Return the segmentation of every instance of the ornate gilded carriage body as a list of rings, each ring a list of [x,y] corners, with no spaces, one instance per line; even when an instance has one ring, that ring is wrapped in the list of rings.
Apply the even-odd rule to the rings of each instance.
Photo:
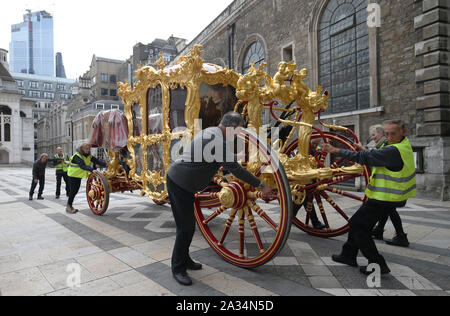
[[[181,57],[175,66],[166,68],[162,57],[158,63],[159,71],[147,66],[136,71],[138,81],[132,89],[129,83],[120,83],[119,94],[123,101],[128,122],[128,149],[121,152],[109,151],[111,161],[106,172],[92,174],[88,181],[87,194],[89,204],[94,214],[101,215],[106,212],[110,193],[137,190],[159,204],[167,203],[168,194],[165,182],[167,170],[180,153],[181,144],[187,144],[197,132],[211,126],[217,126],[224,114],[233,110],[242,114],[248,127],[238,136],[240,164],[271,187],[274,192],[272,199],[262,199],[262,193],[221,170],[208,188],[196,195],[195,215],[202,234],[214,250],[228,262],[243,267],[255,267],[266,263],[277,255],[288,238],[292,223],[309,234],[322,237],[338,236],[348,231],[348,218],[338,200],[347,199],[350,204],[362,204],[364,196],[350,191],[354,181],[368,182],[369,169],[323,153],[317,144],[323,142],[355,151],[356,136],[351,132],[352,141],[337,132],[348,131],[344,127],[324,125],[320,119],[320,113],[327,109],[328,92],[318,86],[314,92],[303,83],[308,74],[306,69],[298,70],[294,63],[281,62],[277,73],[273,78],[264,71],[265,64],[258,69],[251,67],[248,73],[241,75],[232,70],[205,63],[201,57],[202,46],[193,46],[190,55]],[[275,139],[275,132],[262,123],[262,111],[269,111],[275,124],[288,132],[282,139]],[[322,126],[332,131],[323,131],[315,126],[317,115]],[[323,220],[325,228],[319,229],[313,225],[319,219]]]

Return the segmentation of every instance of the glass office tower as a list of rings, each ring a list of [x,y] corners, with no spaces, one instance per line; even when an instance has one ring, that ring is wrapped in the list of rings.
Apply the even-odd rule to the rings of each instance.
[[[10,57],[10,72],[32,74],[48,76],[55,76],[54,44],[53,33],[53,17],[48,13],[44,11],[34,12],[29,11],[24,16],[24,22],[12,25],[11,30]]]

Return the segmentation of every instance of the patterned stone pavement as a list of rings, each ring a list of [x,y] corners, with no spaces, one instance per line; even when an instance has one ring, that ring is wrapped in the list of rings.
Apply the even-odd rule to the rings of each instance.
[[[175,230],[170,208],[166,206],[157,206],[137,193],[112,194],[108,212],[102,217],[93,216],[86,203],[83,187],[74,204],[81,212],[75,215],[65,215],[65,199],[54,200],[55,183],[54,170],[48,169],[44,201],[28,201],[28,193],[31,180],[31,170],[27,168],[9,168],[1,167],[0,175],[0,295],[48,295],[52,296],[83,295],[216,296],[296,296],[309,295],[370,296],[397,296],[450,295],[450,203],[417,199],[412,199],[406,208],[399,211],[412,244],[408,249],[392,247],[377,241],[378,248],[386,258],[392,271],[391,275],[382,277],[380,287],[369,288],[366,277],[360,274],[357,269],[333,263],[330,256],[340,251],[346,236],[329,239],[321,239],[310,236],[293,227],[288,242],[280,254],[271,262],[260,268],[248,270],[237,268],[220,259],[197,232],[191,250],[193,258],[203,264],[204,270],[190,273],[194,280],[194,287],[182,287],[172,279],[170,269],[170,260]],[[79,272],[81,287],[69,287],[74,270]],[[393,227],[388,223],[386,237],[393,237]],[[359,258],[359,264],[366,264],[365,259]],[[347,209],[354,210],[354,206],[348,205]]]

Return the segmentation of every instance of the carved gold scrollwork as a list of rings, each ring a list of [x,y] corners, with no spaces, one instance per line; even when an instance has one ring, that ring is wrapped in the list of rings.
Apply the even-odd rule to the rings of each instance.
[[[297,202],[303,199],[303,194],[299,193],[298,186],[309,184],[316,180],[336,176],[362,173],[362,167],[358,165],[343,168],[339,170],[328,168],[318,169],[315,161],[309,154],[310,141],[317,112],[327,109],[328,92],[323,93],[319,85],[313,92],[304,82],[308,75],[307,69],[297,70],[297,65],[293,62],[283,62],[279,64],[277,73],[273,78],[264,71],[266,64],[261,64],[257,70],[252,64],[247,74],[239,74],[227,67],[223,68],[216,65],[208,64],[201,58],[202,46],[196,45],[190,48],[190,54],[180,57],[175,66],[167,67],[162,56],[157,63],[159,70],[148,66],[136,70],[137,81],[132,88],[128,82],[119,83],[119,95],[122,99],[128,121],[129,131],[128,149],[132,158],[127,160],[131,170],[128,177],[140,185],[142,193],[156,200],[165,200],[168,196],[165,184],[166,173],[171,163],[170,151],[173,140],[192,138],[196,129],[195,122],[199,118],[200,108],[199,90],[202,83],[213,85],[221,84],[225,86],[230,85],[235,88],[238,101],[236,110],[243,108],[242,113],[251,127],[258,131],[263,126],[262,112],[266,103],[277,100],[285,104],[295,104],[289,111],[296,112],[295,119],[281,121],[294,127],[287,141],[280,145],[279,157],[288,177],[298,187],[293,187],[294,197]],[[186,131],[179,133],[172,133],[170,126],[170,91],[179,87],[187,90],[185,114]],[[149,90],[161,86],[163,127],[161,134],[148,135],[147,95]],[[148,170],[148,148],[155,145],[162,146],[162,152],[164,167],[162,171]],[[298,149],[294,157],[288,157],[282,153],[298,129]],[[133,118],[133,107],[138,104],[142,120],[142,135],[134,135],[135,128]],[[256,153],[244,167],[255,174],[263,165],[260,155]],[[108,176],[113,177],[121,172],[117,162],[113,159],[108,170]],[[261,170],[260,178],[271,184],[273,176]],[[142,157],[138,157],[135,148],[138,144],[142,148]],[[223,202],[228,204],[226,190],[222,194]],[[142,172],[137,174],[137,165],[142,165]],[[336,130],[339,126],[326,126]]]

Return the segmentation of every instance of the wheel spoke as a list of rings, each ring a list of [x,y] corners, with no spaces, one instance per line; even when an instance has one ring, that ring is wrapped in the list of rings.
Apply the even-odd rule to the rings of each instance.
[[[325,209],[319,194],[315,194],[315,198],[320,211],[322,216],[322,218],[327,229],[330,230],[330,227],[327,216],[326,215]]]
[[[335,169],[338,168],[345,159],[346,158],[340,158],[340,159],[334,162],[330,167],[331,169]]]
[[[222,206],[222,207],[219,208],[211,215],[205,220],[203,222],[204,224],[208,224],[210,222],[215,218],[221,215],[227,208]]]
[[[196,198],[203,199],[214,199],[218,198],[218,193],[214,192],[216,193],[199,193],[195,195]]]
[[[253,210],[264,220],[276,231],[278,231],[278,226],[256,203],[255,201],[249,201],[248,204],[249,207]]]
[[[306,214],[305,224],[308,226],[309,226],[310,218],[311,218],[311,214],[313,207],[313,197],[311,196],[309,196],[307,201]]]
[[[249,207],[245,207],[245,210],[246,216],[250,224],[250,226],[253,232],[253,234],[255,238],[259,249],[261,254],[263,254],[265,250],[256,224],[255,220],[250,208]]]
[[[242,258],[244,258],[244,254],[245,240],[244,242],[245,236],[245,214],[242,208],[238,211],[239,215],[239,256]]]
[[[218,244],[219,246],[223,246],[225,240],[231,227],[232,223],[233,223],[237,213],[237,209],[232,209],[232,212],[231,210],[230,215],[225,225],[225,228],[220,240]]]
[[[330,198],[328,194],[323,191],[321,191],[320,194],[326,199],[329,204],[335,208],[338,213],[348,222],[349,220],[349,218],[341,208]]]
[[[326,190],[333,193],[348,197],[359,201],[364,202],[365,198],[364,197],[360,197],[356,195],[346,192],[342,190],[337,189],[331,186],[329,186]]]

